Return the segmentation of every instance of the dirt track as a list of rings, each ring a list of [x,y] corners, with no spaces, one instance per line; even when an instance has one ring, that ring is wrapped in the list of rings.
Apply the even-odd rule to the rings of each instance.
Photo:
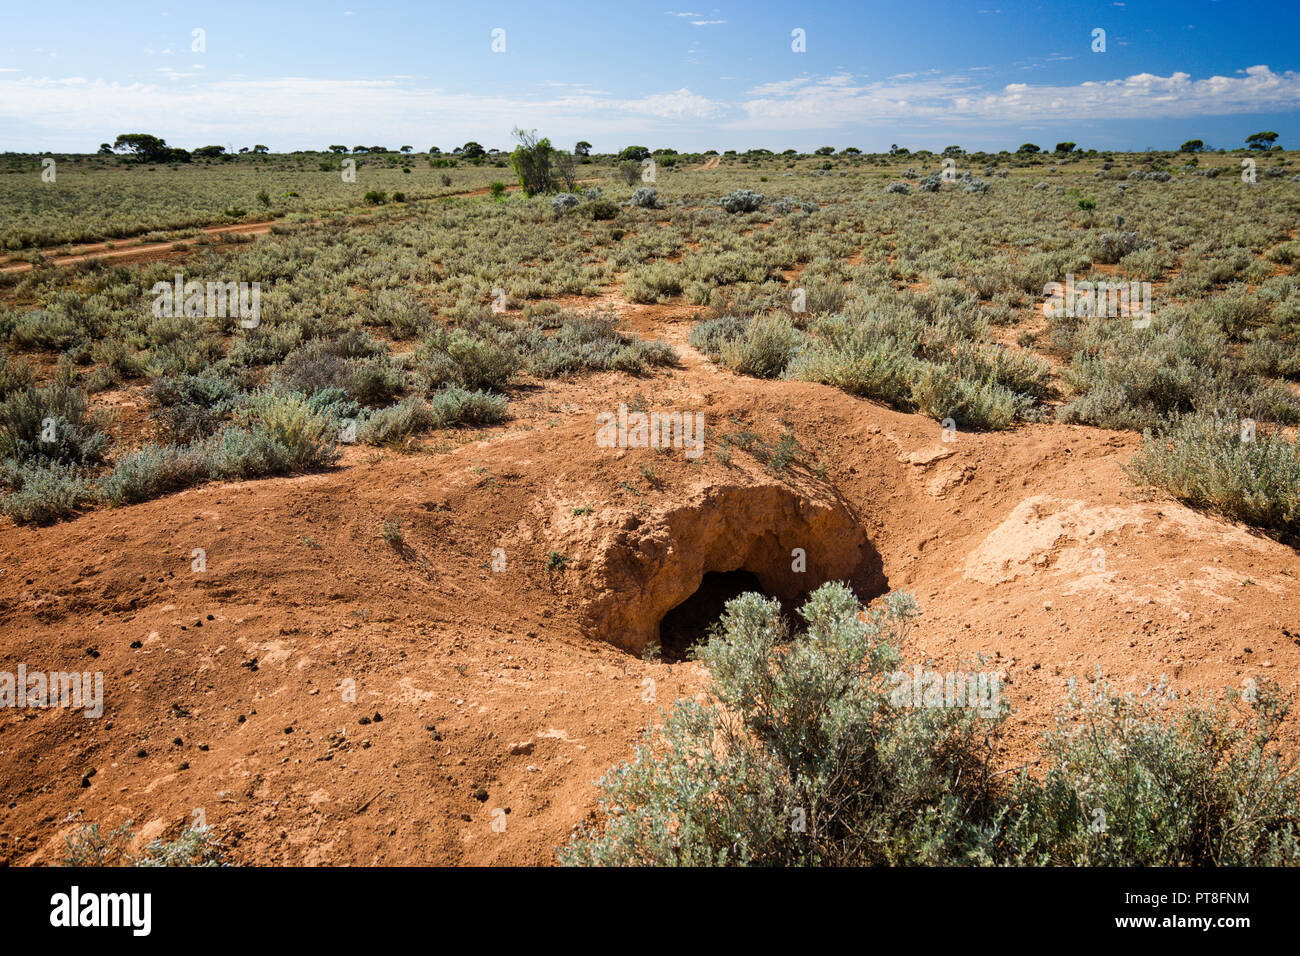
[[[187,243],[192,239],[180,239],[156,243],[110,246],[108,242],[90,244],[76,247],[74,251],[67,255],[51,257],[49,262],[54,265],[61,266],[94,259],[125,259],[129,261],[143,260],[173,251],[177,243]],[[234,234],[261,235],[269,233],[274,222],[267,221],[223,226],[211,226],[204,229],[205,234],[215,236]],[[0,264],[0,273],[31,271],[33,264],[29,262]]]
[[[134,262],[165,258],[174,251],[177,244],[191,242],[193,237],[163,242],[118,246],[111,248],[109,241],[78,246],[70,254],[50,257],[48,265],[63,266],[94,259],[114,259]],[[205,235],[214,236],[234,234],[257,235],[269,234],[276,220],[203,228]],[[413,201],[415,203],[437,201],[455,197],[476,197],[490,194],[491,187],[471,189]],[[34,268],[33,263],[0,259],[0,274],[29,271]],[[518,192],[522,187],[515,185],[506,187],[506,192]],[[600,181],[594,178],[576,181],[582,184]]]

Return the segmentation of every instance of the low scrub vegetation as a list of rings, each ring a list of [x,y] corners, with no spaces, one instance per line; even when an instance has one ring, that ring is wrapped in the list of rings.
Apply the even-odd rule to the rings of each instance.
[[[174,840],[153,839],[139,854],[131,850],[133,835],[131,820],[118,827],[105,833],[98,823],[83,824],[75,834],[65,838],[65,851],[63,865],[74,867],[173,867],[182,866],[211,867],[228,865],[226,849],[216,838],[211,828],[204,826],[187,828]]]
[[[1300,863],[1300,773],[1276,750],[1277,732],[1289,708],[1266,686],[1234,721],[1226,705],[1192,705],[1172,700],[1162,687],[1142,696],[1114,694],[1101,680],[1070,695],[1056,728],[1043,739],[1043,766],[1011,776],[996,767],[1006,716],[1005,706],[913,706],[910,695],[897,695],[902,639],[917,609],[910,597],[895,593],[869,611],[840,583],[820,587],[800,610],[805,629],[792,635],[776,601],[748,593],[729,602],[715,635],[697,652],[714,677],[707,700],[678,700],[661,728],[647,732],[633,759],[602,778],[602,821],[584,828],[559,855],[569,865],[1006,865],[1214,866]]]
[[[1001,429],[1033,413],[1036,405],[1054,393],[1048,365],[1032,354],[981,341],[988,320],[974,299],[946,292],[917,295],[853,297],[842,310],[805,319],[802,330],[783,312],[751,318],[726,317],[697,324],[690,342],[714,360],[741,373],[765,377],[783,376],[835,386],[851,393],[974,428]]]
[[[1300,543],[1300,445],[1278,430],[1258,431],[1232,414],[1183,415],[1144,432],[1143,446],[1129,467],[1135,479],[1162,490],[1193,507],[1203,508],[1263,528],[1293,543]]]
[[[530,198],[504,189],[508,156],[432,157],[427,164],[379,151],[356,153],[366,190],[341,182],[336,154],[215,158],[202,155],[164,171],[111,156],[61,161],[59,186],[32,208],[17,175],[0,177],[1,241],[39,267],[4,278],[0,309],[0,402],[35,386],[78,388],[90,407],[115,404],[114,391],[145,388],[155,434],[83,462],[48,454],[3,465],[9,511],[43,520],[84,507],[104,469],[140,447],[209,448],[259,390],[333,396],[337,412],[367,434],[410,436],[427,428],[425,408],[445,388],[504,395],[531,379],[596,372],[649,373],[676,361],[666,344],[641,342],[584,311],[617,288],[630,303],[687,305],[698,311],[694,347],[739,374],[817,382],[966,428],[1001,430],[1025,421],[1060,421],[1139,431],[1230,408],[1270,429],[1300,424],[1300,289],[1289,177],[1267,173],[1248,189],[1237,189],[1233,157],[1199,153],[1196,170],[1179,170],[1176,155],[1072,154],[1058,167],[1027,151],[1012,161],[956,154],[957,175],[947,181],[932,155],[736,156],[698,177],[689,167],[703,159],[656,157],[657,179],[645,184],[640,150],[601,160],[582,155],[581,182],[569,180],[571,155],[526,132],[513,158]],[[29,244],[136,235],[190,242],[185,279],[261,283],[262,323],[247,330],[231,318],[154,317],[147,308],[150,287],[174,279],[177,263],[118,265],[100,260],[51,269]],[[1152,320],[1138,329],[1124,316],[1037,318],[1046,282],[1149,281],[1157,287]],[[223,220],[223,210],[278,219],[273,240],[218,243],[193,228]],[[236,473],[276,467],[282,455],[231,433],[218,454]],[[1239,520],[1276,522],[1267,508],[1232,508]],[[11,157],[5,168],[28,174],[37,158]],[[410,201],[367,204],[367,191]],[[174,453],[171,482],[189,473]]]

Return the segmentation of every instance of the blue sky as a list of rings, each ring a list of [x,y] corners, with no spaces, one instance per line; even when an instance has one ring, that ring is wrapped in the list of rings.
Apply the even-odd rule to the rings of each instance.
[[[1278,130],[1282,146],[1300,147],[1300,5],[1295,0],[1065,3],[982,0],[975,2],[736,3],[544,2],[417,3],[320,0],[309,4],[74,2],[8,4],[0,42],[0,151],[89,151],[122,132],[150,132],[180,146],[268,144],[272,149],[323,148],[331,143],[450,148],[470,140],[507,148],[513,126],[535,128],[561,145],[585,138],[602,152],[633,143],[690,150],[834,146],[1011,149],[1028,140],[1049,146],[1064,138],[1096,148],[1171,148],[1192,137],[1230,148],[1258,129]],[[1105,30],[1105,52],[1093,52],[1095,29]],[[493,52],[493,30],[504,30],[504,51]],[[794,51],[794,30],[803,30],[805,50]]]

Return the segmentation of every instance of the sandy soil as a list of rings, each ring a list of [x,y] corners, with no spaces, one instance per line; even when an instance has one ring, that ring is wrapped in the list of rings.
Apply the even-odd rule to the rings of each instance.
[[[888,587],[913,591],[924,611],[907,650],[910,659],[957,667],[985,654],[1015,707],[1009,760],[1027,760],[1073,675],[1086,680],[1099,666],[1119,689],[1139,691],[1166,674],[1177,690],[1198,693],[1267,677],[1294,691],[1300,666],[1300,628],[1294,606],[1300,560],[1291,548],[1166,500],[1140,500],[1121,468],[1138,443],[1133,435],[1053,424],[945,440],[940,425],[816,385],[746,379],[716,368],[686,344],[694,310],[685,305],[633,306],[612,295],[607,302],[638,336],[666,338],[682,351],[680,368],[639,379],[611,374],[521,389],[509,424],[470,435],[442,435],[402,453],[349,447],[340,466],[326,473],[203,487],[43,529],[6,527],[0,539],[0,669],[103,671],[106,713],[97,721],[66,710],[8,709],[0,714],[0,859],[15,864],[54,864],[79,820],[115,825],[131,819],[141,842],[201,818],[214,827],[241,864],[548,864],[577,823],[595,811],[597,777],[628,756],[637,737],[672,700],[701,692],[707,677],[698,664],[649,663],[594,636],[620,553],[644,560],[708,545],[691,536],[722,533],[707,511],[726,501],[728,524],[817,552],[819,542],[791,542],[759,496],[719,497],[718,489],[779,484],[811,500],[837,500],[875,548]],[[655,410],[701,411],[710,430],[705,454],[597,447],[595,414],[640,401]],[[740,451],[719,461],[719,436],[748,430],[773,441],[788,427],[806,450],[801,462],[779,477]],[[206,570],[194,571],[195,548],[205,552]]]

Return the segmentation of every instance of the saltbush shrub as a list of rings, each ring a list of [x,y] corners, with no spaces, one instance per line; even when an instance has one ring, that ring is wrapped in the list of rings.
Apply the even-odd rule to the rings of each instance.
[[[212,472],[206,449],[202,443],[184,446],[149,444],[120,456],[111,472],[102,479],[98,488],[99,497],[112,505],[122,505],[145,501],[208,479]]]
[[[1143,445],[1129,466],[1134,479],[1160,489],[1192,507],[1206,509],[1266,530],[1291,541],[1300,540],[1300,445],[1278,430],[1251,426],[1230,413],[1204,413],[1180,416],[1144,431]]]
[[[101,461],[110,439],[102,430],[102,417],[88,412],[85,394],[80,389],[58,384],[41,387],[26,387],[12,393],[0,404],[0,460],[15,466],[51,464],[73,466],[95,465]]]
[[[0,402],[12,393],[34,385],[37,379],[35,369],[26,361],[8,356],[4,351],[0,349]]]
[[[469,389],[501,390],[510,382],[523,363],[514,346],[500,333],[484,325],[471,328],[459,328],[449,331],[439,326],[425,339],[418,353],[429,387],[434,388],[451,385]]]
[[[553,210],[558,213],[562,213],[569,210],[577,207],[581,202],[580,198],[576,195],[571,193],[559,193],[551,198],[551,205]]]
[[[0,465],[5,480],[12,492],[3,499],[3,512],[17,523],[46,524],[71,517],[83,507],[92,503],[95,497],[94,488],[81,469],[49,462],[13,469],[7,462]]]
[[[723,345],[720,358],[723,364],[738,373],[763,378],[775,378],[783,374],[797,351],[802,338],[787,315],[780,313],[772,313],[755,318],[747,324],[742,334]]]
[[[957,425],[990,430],[1005,429],[1015,422],[1028,405],[1025,397],[991,380],[964,378],[948,367],[926,363],[913,389],[912,398],[920,410],[940,421],[951,420]]]
[[[217,374],[209,372],[199,375],[161,376],[152,383],[151,391],[156,404],[153,416],[177,441],[186,442],[212,435],[233,409],[239,389],[235,383]]]
[[[417,396],[411,396],[399,403],[371,414],[358,431],[358,439],[366,444],[385,445],[399,445],[412,436],[428,430],[466,425],[480,426],[500,423],[506,418],[507,400],[502,396],[483,391],[470,391],[452,386],[441,390],[435,394],[430,403]]]
[[[764,195],[745,189],[737,189],[719,199],[718,204],[727,212],[731,214],[756,212],[765,201]]]
[[[659,207],[658,196],[657,189],[649,187],[639,187],[632,195],[628,201],[631,206],[639,208],[655,209]]]
[[[1116,695],[1100,678],[1090,693],[1072,692],[1055,730],[1044,739],[1042,771],[1009,776],[997,767],[1004,754],[1007,706],[999,694],[972,701],[914,701],[900,650],[917,609],[910,596],[894,593],[868,611],[843,583],[821,585],[798,611],[805,629],[793,635],[778,601],[750,593],[729,601],[717,629],[695,655],[712,673],[705,697],[678,700],[659,727],[648,730],[633,757],[601,779],[600,819],[582,826],[558,857],[564,865],[1118,865],[1134,866],[1279,864],[1300,862],[1300,772],[1278,754],[1277,740],[1288,710],[1270,684],[1261,686],[1235,723],[1223,707],[1182,705],[1160,687],[1152,696]]]
[[[1104,233],[1100,236],[1094,251],[1093,257],[1095,261],[1105,264],[1116,264],[1124,257],[1134,252],[1148,247],[1150,243],[1135,232],[1123,232],[1118,234]]]
[[[594,221],[607,221],[615,219],[618,215],[619,207],[613,201],[604,199],[596,199],[585,207],[587,213]]]

